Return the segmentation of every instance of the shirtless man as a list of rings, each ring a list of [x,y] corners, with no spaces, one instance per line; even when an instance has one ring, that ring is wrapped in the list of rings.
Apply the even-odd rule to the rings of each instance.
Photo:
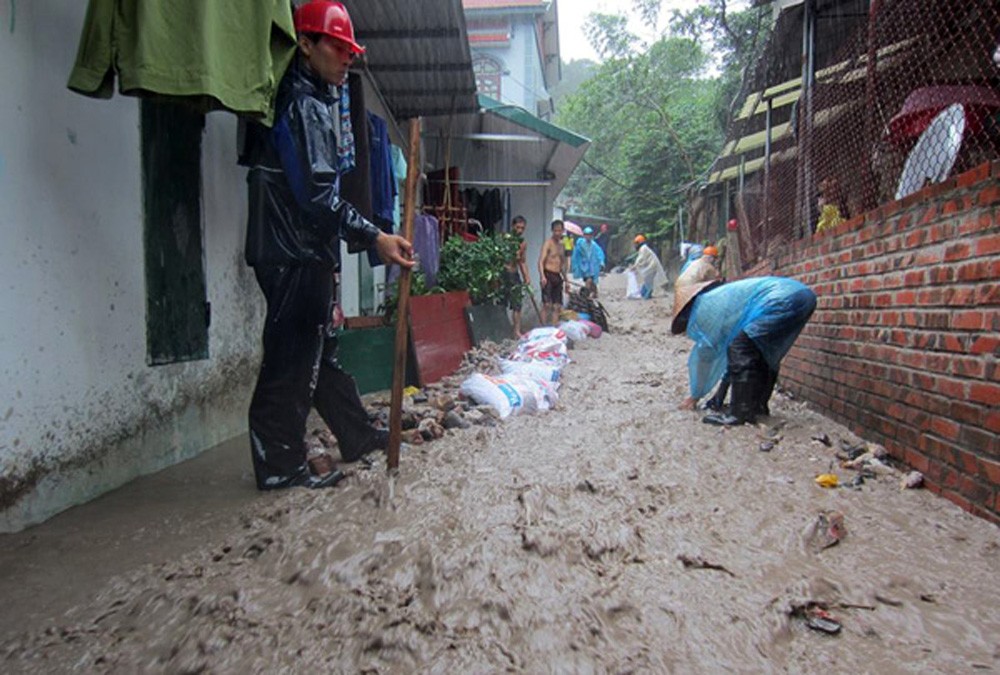
[[[520,243],[516,257],[507,264],[505,270],[505,283],[509,288],[523,283],[530,285],[531,282],[526,263],[526,243],[523,238],[526,227],[526,219],[519,215],[513,218],[511,222],[511,229],[513,234],[518,237]],[[521,336],[521,301],[514,302],[513,293],[509,292],[507,302],[512,314],[512,321],[515,339]]]
[[[562,240],[564,232],[564,226],[562,220],[554,220],[551,225],[551,237],[545,241],[541,250],[538,262],[542,299],[543,303],[542,322],[551,325],[557,325],[562,307],[563,285],[563,277],[562,273],[565,265],[565,248]]]

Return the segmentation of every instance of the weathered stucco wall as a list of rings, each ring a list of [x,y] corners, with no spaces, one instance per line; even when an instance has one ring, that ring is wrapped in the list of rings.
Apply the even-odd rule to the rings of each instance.
[[[801,280],[817,292],[818,308],[782,368],[781,383],[863,436],[882,443],[897,458],[926,474],[927,485],[973,513],[1000,524],[1000,235],[1000,162],[993,162],[847,222],[824,237],[812,237],[752,271],[752,275],[772,272]]]
[[[203,143],[203,209],[206,281],[212,312],[208,360],[156,367],[147,366],[139,116],[137,100],[118,96],[109,101],[89,100],[65,89],[87,4],[37,0],[16,5],[16,17],[0,29],[0,232],[4,243],[0,248],[0,480],[0,532],[34,523],[136,476],[184,459],[244,430],[246,405],[258,355],[262,305],[252,274],[242,262],[246,207],[244,172],[235,166],[235,118],[222,112],[208,115]]]

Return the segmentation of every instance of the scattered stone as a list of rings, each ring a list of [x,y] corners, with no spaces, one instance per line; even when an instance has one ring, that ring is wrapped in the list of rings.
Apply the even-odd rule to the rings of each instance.
[[[451,411],[447,412],[443,421],[443,425],[445,429],[462,429],[469,428],[471,424],[463,415],[452,409]]]
[[[429,418],[422,420],[418,426],[418,429],[424,440],[435,440],[444,436],[445,430],[436,420]]]
[[[769,452],[773,450],[775,446],[775,443],[771,441],[765,441],[759,445],[759,451],[764,452]]]
[[[824,433],[823,434],[819,434],[811,436],[811,440],[813,440],[821,443],[827,447],[831,447],[832,443],[828,434]]]

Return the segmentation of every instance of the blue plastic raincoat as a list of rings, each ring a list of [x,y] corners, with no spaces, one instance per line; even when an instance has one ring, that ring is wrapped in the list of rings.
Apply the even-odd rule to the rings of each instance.
[[[697,400],[708,394],[728,368],[728,347],[741,331],[747,334],[762,353],[771,369],[776,370],[816,307],[816,296],[808,287],[795,280],[779,277],[755,277],[724,284],[701,294],[695,298],[687,326],[687,335],[696,343],[688,361],[691,396]]]
[[[575,244],[571,260],[571,270],[575,278],[583,279],[599,277],[601,270],[605,263],[604,253],[596,242],[580,238]]]

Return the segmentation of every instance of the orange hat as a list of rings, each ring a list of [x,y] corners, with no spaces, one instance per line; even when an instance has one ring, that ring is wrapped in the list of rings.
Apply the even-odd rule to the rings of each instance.
[[[641,234],[638,234],[634,239],[634,243],[637,244],[641,244],[645,242],[646,240],[645,236]]]
[[[671,331],[674,335],[682,332],[686,329],[678,319],[684,310],[702,292],[708,290],[722,283],[717,270],[705,258],[700,258],[692,263],[685,272],[678,277],[675,283],[675,291]]]
[[[703,250],[703,255],[708,256],[718,256],[718,249],[714,246],[708,246]]]

